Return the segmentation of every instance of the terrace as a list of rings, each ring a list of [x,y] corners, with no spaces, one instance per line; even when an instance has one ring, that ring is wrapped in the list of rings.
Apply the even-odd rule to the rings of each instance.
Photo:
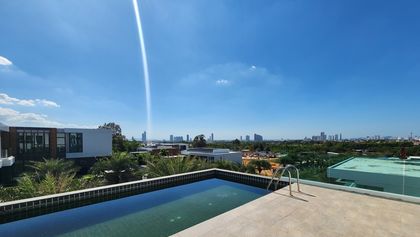
[[[416,216],[420,211],[420,198],[416,197],[318,182],[301,180],[301,192],[297,191],[296,180],[292,178],[292,197],[286,185],[288,180],[283,177],[280,181],[280,189],[272,192],[208,219],[172,233],[175,237],[196,236],[282,236],[397,236],[416,236],[420,231],[420,221]],[[0,204],[0,212],[6,233],[14,226],[8,228],[8,222],[18,226],[21,221],[16,221],[23,218],[21,225],[32,218],[40,216],[48,221],[48,215],[57,215],[61,218],[67,218],[64,213],[70,208],[74,214],[81,211],[86,204],[88,208],[95,208],[92,204],[96,203],[100,205],[118,205],[115,200],[139,194],[181,185],[214,178],[222,179],[262,188],[266,187],[271,179],[267,177],[217,169],[210,169],[194,172],[95,188],[23,200]],[[107,221],[99,221],[91,231],[106,231],[111,222]],[[228,200],[226,194],[219,193],[216,200],[210,200],[214,205],[218,205]],[[178,215],[179,220],[198,218],[175,210],[171,215]],[[78,223],[83,227],[78,227],[73,234],[91,226]],[[156,220],[150,220],[144,224],[155,226]],[[167,216],[165,213],[162,217],[155,217],[164,222]],[[100,204],[105,201],[113,201],[113,204]],[[51,230],[56,231],[62,228],[58,225]],[[191,207],[192,210],[198,210],[194,203]],[[142,204],[148,210],[147,204]],[[176,219],[170,219],[171,223]],[[204,188],[203,192],[209,191]]]
[[[306,181],[304,185],[300,184],[303,193],[294,192],[294,197],[289,196],[289,191],[285,188],[281,189],[206,221],[173,235],[175,237],[204,236],[290,236],[410,236],[416,236],[420,231],[420,220],[416,217],[420,211],[420,205],[399,200],[403,196],[388,195],[379,192],[341,187],[339,191],[337,185],[322,184]],[[411,200],[419,203],[420,199]]]

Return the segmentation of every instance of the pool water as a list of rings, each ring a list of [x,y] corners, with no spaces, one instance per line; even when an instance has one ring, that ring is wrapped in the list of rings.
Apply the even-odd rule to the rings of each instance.
[[[0,236],[104,236],[167,236],[173,234],[239,206],[267,194],[266,190],[250,186],[218,179],[211,179],[161,190],[90,205],[8,223],[0,225]]]

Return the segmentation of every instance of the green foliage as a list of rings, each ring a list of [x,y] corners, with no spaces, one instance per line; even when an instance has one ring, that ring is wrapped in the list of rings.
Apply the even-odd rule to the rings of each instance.
[[[0,203],[3,202],[15,200],[19,197],[20,193],[18,188],[16,187],[6,187],[0,186]]]
[[[219,161],[215,161],[212,165],[216,168],[222,169],[235,171],[244,172],[246,171],[246,167],[242,165],[235,162],[230,161],[226,160],[217,160]]]
[[[192,146],[195,147],[206,147],[207,143],[204,135],[202,134],[197,136],[193,139]]]
[[[107,183],[110,184],[119,183],[137,179],[137,178],[134,174],[138,169],[138,163],[137,158],[126,152],[114,152],[110,158],[104,158],[95,163],[91,169],[91,173],[97,175],[97,177],[104,177]]]
[[[66,175],[75,174],[78,170],[78,169],[74,164],[73,162],[68,160],[62,159],[45,159],[44,157],[43,162],[31,162],[30,166],[33,170],[33,174],[32,176],[36,179],[37,183],[46,178],[47,174],[49,174],[53,176],[54,177],[58,177],[61,175]]]
[[[148,177],[157,177],[189,172],[209,168],[210,168],[210,165],[204,161],[200,159],[191,158],[185,157],[169,158],[165,158],[159,157],[147,163],[147,169]]]
[[[247,171],[251,172],[251,170],[258,170],[258,174],[261,174],[262,170],[266,170],[271,169],[271,163],[266,160],[251,160],[247,165]]]
[[[236,139],[232,141],[232,150],[241,150],[241,144],[240,140]]]
[[[24,174],[18,179],[18,183],[16,187],[0,188],[0,201],[6,201],[27,198],[43,195],[47,195],[75,190],[81,188],[78,181],[75,177],[78,168],[74,166],[73,162],[61,159],[45,159],[41,162],[31,162],[32,171]]]

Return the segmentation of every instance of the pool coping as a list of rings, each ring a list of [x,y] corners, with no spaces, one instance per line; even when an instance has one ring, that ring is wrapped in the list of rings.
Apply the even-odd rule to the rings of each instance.
[[[172,175],[135,181],[92,188],[50,195],[36,197],[18,200],[0,203],[0,223],[5,223],[17,219],[21,219],[53,212],[82,206],[129,196],[158,190],[208,179],[213,178],[217,178],[262,188],[266,188],[272,177],[256,175],[215,168],[209,169]],[[278,188],[286,187],[287,183],[282,181]],[[10,217],[19,215],[19,217]]]

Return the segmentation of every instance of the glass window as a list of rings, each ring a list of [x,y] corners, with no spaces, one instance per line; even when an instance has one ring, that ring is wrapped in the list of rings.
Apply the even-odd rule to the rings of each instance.
[[[57,133],[57,152],[60,154],[64,154],[66,150],[65,134],[63,133]]]
[[[70,133],[68,134],[69,140],[69,153],[83,152],[83,148],[82,133]]]
[[[29,131],[25,133],[25,134],[26,150],[24,151],[31,151],[33,146],[33,137],[31,132]]]
[[[45,148],[49,148],[49,133],[45,133],[44,135],[45,143],[44,141],[45,147]]]
[[[23,153],[24,151],[25,143],[24,134],[23,132],[19,132],[18,135],[18,142],[19,146],[18,146],[19,148],[18,153]]]

